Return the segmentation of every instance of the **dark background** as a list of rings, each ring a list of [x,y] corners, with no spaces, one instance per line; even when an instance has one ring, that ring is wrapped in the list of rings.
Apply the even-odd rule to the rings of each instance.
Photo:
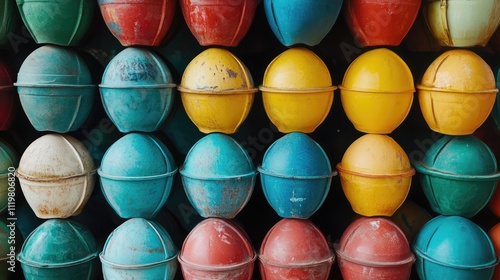
[[[247,65],[257,86],[261,84],[264,72],[270,61],[286,49],[275,37],[268,25],[261,2],[257,9],[251,28],[241,43],[236,47],[227,48]],[[373,48],[363,48],[357,44],[347,27],[342,12],[333,28],[319,45],[309,48],[322,58],[329,68],[334,85],[339,85],[348,66],[357,56]],[[330,113],[322,125],[310,136],[322,146],[334,167],[340,161],[344,152],[351,143],[363,134],[355,130],[343,111],[337,89]],[[255,167],[260,164],[264,153],[269,145],[283,135],[273,128],[265,113],[260,93],[257,93],[250,114],[237,133],[232,136],[246,148],[253,157]],[[333,178],[329,193],[323,205],[310,219],[323,233],[330,243],[337,241],[355,216],[341,189],[339,177]],[[107,29],[97,8],[93,24],[83,44],[76,48],[86,59],[97,84],[99,85],[103,70],[112,57],[124,48],[118,42]],[[206,48],[199,45],[188,29],[178,8],[172,34],[162,47],[149,48],[160,54],[169,65],[175,82],[179,84],[182,72],[191,59]],[[173,190],[157,220],[165,226],[180,249],[187,233],[201,220],[190,206],[177,175]],[[191,146],[203,136],[190,121],[183,110],[180,98],[176,98],[175,107],[163,129],[153,133],[165,142],[175,156],[177,165],[181,167],[185,155]],[[258,179],[252,198],[236,219],[248,234],[257,252],[266,233],[280,218],[268,204],[262,192]],[[416,95],[407,119],[390,135],[404,148],[408,155],[421,156],[440,135],[429,130],[420,112]],[[102,245],[110,232],[123,222],[107,204],[97,183],[93,195],[82,213],[74,219],[90,228]],[[113,142],[123,135],[114,128],[104,132],[99,129],[99,123],[107,118],[100,103],[97,97],[93,112],[82,128],[70,134],[91,144],[91,151],[97,160]],[[415,84],[419,82],[422,75],[430,63],[446,49],[434,46],[426,47],[426,42],[407,37],[401,46],[390,48],[403,58],[413,72]],[[46,132],[35,131],[20,108],[19,113],[11,129],[0,133],[0,137],[12,144],[20,155],[29,144]],[[38,46],[24,28],[18,31],[18,40],[0,51],[2,57],[8,61],[15,75],[25,58]],[[30,208],[22,199],[22,191],[17,190],[18,201],[17,206],[18,228],[23,238],[44,221],[36,218]],[[499,130],[489,118],[477,133],[494,151],[498,152]],[[414,176],[410,193],[408,198],[428,210],[431,215],[436,215],[430,209],[421,189],[418,176]],[[487,207],[472,219],[484,229],[488,230],[499,221]],[[499,56],[489,47],[478,47],[472,49],[480,55],[495,69],[500,63]],[[335,262],[331,275],[331,279],[342,279]],[[249,145],[249,138],[257,139],[258,145]],[[260,279],[257,262],[254,278]],[[20,273],[16,278],[21,279]]]

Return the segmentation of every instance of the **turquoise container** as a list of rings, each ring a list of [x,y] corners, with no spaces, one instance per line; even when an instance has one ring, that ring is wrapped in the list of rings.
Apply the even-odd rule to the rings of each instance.
[[[83,41],[92,22],[94,11],[96,4],[96,0],[16,0],[21,17],[30,33],[37,44],[52,44],[64,46],[77,46]]]
[[[0,139],[0,213],[5,211],[8,206],[8,199],[9,187],[11,187],[11,190],[15,188],[16,185],[14,172],[18,166],[19,162],[19,156],[12,146],[8,144],[4,139]],[[16,202],[14,201],[10,204],[16,205],[12,203]]]
[[[89,280],[94,278],[96,269],[96,262],[99,250],[96,240],[90,231],[82,225],[69,219],[51,219],[38,226],[26,239],[18,256],[24,275],[27,280],[54,280],[58,279]]]
[[[469,135],[465,136],[444,136],[433,144],[425,154],[422,161],[413,163],[420,176],[422,188],[428,200],[433,211],[443,215],[455,215],[467,217],[473,217],[487,205],[496,188],[497,182],[500,177],[495,156],[489,147],[475,136]]]
[[[257,173],[253,163],[246,150],[237,142],[231,137],[221,133],[213,133],[204,137],[195,143],[186,156],[184,164],[180,171],[183,186],[187,196],[192,205],[202,217],[233,218],[242,210],[249,200],[253,192]]]
[[[329,159],[325,152],[318,143],[304,133],[296,132],[292,132],[282,137],[273,143],[265,152],[262,164],[258,169],[264,194],[268,202],[281,218],[300,218],[307,219],[319,209],[323,203],[329,191],[331,182],[333,176],[337,175],[337,171],[332,171]]]
[[[109,236],[100,255],[102,266],[102,271],[105,279],[158,279],[169,280],[174,278],[178,265],[177,258],[178,250],[174,244],[168,232],[161,226],[155,222],[146,220],[141,218],[134,218],[128,220],[115,229]]]
[[[498,262],[493,245],[487,234],[480,227],[464,217],[456,216],[438,216],[426,223],[417,236],[412,246],[416,256],[415,268],[421,280],[447,279],[462,280],[483,279],[491,279],[493,275],[495,267]]]
[[[264,7],[267,20],[273,32],[280,42],[285,46],[290,46],[298,44],[305,44],[310,46],[314,46],[320,43],[325,36],[329,33],[337,19],[342,8],[343,0],[317,0],[313,1],[307,0],[264,0]]]
[[[142,133],[131,133],[124,136],[111,145],[102,158],[101,165],[98,170],[102,192],[110,205],[121,218],[153,218],[166,202],[172,188],[174,177],[178,170],[172,155],[167,147],[156,137]]]
[[[126,48],[117,55],[110,61],[105,70],[103,75],[102,82],[99,86],[104,109],[109,117],[119,130],[124,133],[133,131],[148,132],[159,130],[172,110],[174,102],[174,85],[170,71],[166,63],[156,54],[146,49],[136,48]]]
[[[82,57],[72,49],[51,45],[44,45],[31,53],[23,62],[20,68],[15,85],[19,94],[21,105],[30,122],[37,131],[50,131],[64,133],[77,130],[87,119],[91,111],[95,95],[95,85],[93,85],[90,72]]]

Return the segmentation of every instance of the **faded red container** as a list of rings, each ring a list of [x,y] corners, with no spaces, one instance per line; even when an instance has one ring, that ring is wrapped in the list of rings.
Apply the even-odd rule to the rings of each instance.
[[[341,237],[340,242],[335,244],[335,249],[337,254],[339,266],[344,280],[374,280],[378,279],[391,280],[402,280],[410,278],[412,266],[416,258],[411,251],[408,241],[403,232],[398,228],[396,224],[386,218],[376,217],[363,217],[357,219],[348,226]]]
[[[206,280],[215,279],[250,280],[252,276],[256,255],[254,250],[248,239],[247,235],[239,226],[228,220],[213,218],[209,218],[204,220],[194,227],[185,239],[180,253],[178,259],[181,265],[182,274],[185,280],[206,279]]]
[[[102,15],[107,26],[110,31],[119,41],[124,46],[159,46],[166,37],[174,19],[176,0],[129,0],[125,1],[115,0],[99,0],[98,2]]]
[[[311,221],[304,219],[282,219],[269,230],[261,245],[259,258],[260,262],[260,273],[263,279],[269,280],[292,279],[316,279],[314,280],[328,279],[331,267],[334,261],[335,257],[322,233]]]
[[[12,77],[11,73],[3,60],[0,60],[0,131],[4,131],[9,129],[15,117],[17,111],[18,103],[18,97],[17,92],[13,84]]]
[[[215,45],[222,46],[237,46],[246,34],[250,27],[255,13],[256,7],[260,0],[206,0],[202,1],[196,0],[181,0],[180,3],[184,18],[191,32],[197,40],[200,45],[205,46]]]
[[[349,29],[361,46],[399,46],[413,24],[418,14],[422,0],[380,0],[376,1],[370,0],[346,0],[344,6],[345,18]]]

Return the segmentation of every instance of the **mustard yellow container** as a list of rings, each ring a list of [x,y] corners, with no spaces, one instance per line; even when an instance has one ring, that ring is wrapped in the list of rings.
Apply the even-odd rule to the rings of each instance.
[[[286,50],[275,58],[268,66],[264,74],[263,83],[259,88],[262,93],[264,107],[267,115],[273,124],[283,133],[295,132],[312,133],[324,120],[330,111],[334,97],[334,91],[337,87],[333,86],[329,70],[323,61],[313,52],[305,48],[301,48],[297,47]]]
[[[362,54],[354,60],[345,72],[342,84],[340,87],[340,95],[343,108],[348,118],[357,130],[366,133],[389,134],[401,124],[407,116],[410,110],[413,100],[415,90],[413,76],[408,66],[397,54],[390,50],[385,48],[373,49]]]
[[[180,86],[177,87],[181,94],[182,103],[188,116],[201,132],[206,133],[219,132],[229,134],[235,133],[246,118],[252,106],[255,92],[259,90],[255,86],[250,72],[240,59],[227,50],[219,48],[209,48],[198,55],[189,63],[183,73]]]
[[[409,159],[405,152],[397,142],[387,135],[371,134],[366,134],[353,142],[345,152],[341,161],[337,166],[338,171],[340,176],[342,189],[354,212],[364,216],[392,216],[397,209],[402,205],[406,198],[410,189],[412,177],[415,173],[415,169],[411,167]]]
[[[420,106],[423,117],[432,130],[446,135],[469,135],[482,125],[492,111],[498,90],[496,86],[494,74],[489,65],[479,56],[470,50],[448,50],[434,60],[423,75],[421,82],[417,87]]]

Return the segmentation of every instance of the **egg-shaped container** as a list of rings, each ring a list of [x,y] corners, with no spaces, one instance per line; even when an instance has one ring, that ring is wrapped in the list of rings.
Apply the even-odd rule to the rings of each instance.
[[[95,94],[95,86],[92,82],[90,71],[82,57],[76,52],[70,49],[52,45],[45,45],[36,49],[25,59],[20,67],[16,83],[17,89],[23,110],[34,128],[39,131],[51,131],[61,133],[77,130],[87,119],[91,111]]]
[[[240,59],[227,50],[219,48],[210,48],[203,51],[190,61],[183,73],[180,86],[178,88],[181,93],[182,104],[188,116],[201,132],[205,133],[218,132],[229,134],[235,133],[246,118],[252,106],[255,92],[258,90],[255,86],[250,72]]]
[[[418,14],[422,0],[384,0],[380,1],[360,0],[346,0],[344,11],[347,25],[350,31],[361,46],[399,46],[411,28]]]
[[[21,20],[17,8],[15,0],[7,0],[2,2],[0,5],[0,46],[6,46],[10,44],[12,35],[19,31],[20,23]]]
[[[422,9],[427,23],[432,33],[441,46],[458,47],[486,46],[491,37],[496,30],[500,23],[500,2],[493,0],[424,0],[422,3]]]
[[[13,84],[12,72],[6,61],[0,58],[0,131],[8,130],[11,126],[17,114],[19,102],[16,90]],[[1,15],[1,9],[0,12]]]
[[[409,243],[404,234],[395,223],[386,218],[378,217],[360,217],[352,222],[344,231],[339,242],[334,244],[337,258],[343,279],[348,280],[376,280],[380,279],[393,280],[397,280],[410,279],[412,267],[415,261],[415,257],[411,251]]]
[[[264,75],[262,86],[258,87],[262,92],[262,96],[265,110],[267,115],[273,124],[283,133],[295,132],[312,133],[324,120],[330,111],[333,102],[335,86],[332,86],[332,81],[330,73],[325,63],[313,52],[305,48],[298,47],[286,50],[279,55],[268,65]]]
[[[332,177],[338,174],[336,171],[332,171],[329,159],[322,147],[311,138],[305,134],[300,132],[292,132],[282,137],[273,143],[266,151],[263,158],[262,164],[258,169],[260,175],[262,188],[267,201],[280,217],[287,218],[301,218],[306,219],[313,215],[322,205],[329,191],[331,183]]]
[[[98,262],[96,262],[100,249],[95,238],[90,230],[84,226],[70,219],[50,219],[43,223],[30,233],[24,242],[17,257],[21,265],[25,279],[29,280],[50,279],[62,279],[89,280],[94,279],[98,270]]]
[[[110,61],[105,70],[99,87],[104,108],[109,117],[120,131],[125,133],[133,131],[150,132],[160,129],[172,110],[174,101],[174,85],[171,73],[166,63],[155,53],[147,49],[130,47],[125,49],[119,53]]]
[[[406,63],[394,52],[385,48],[378,48],[364,53],[359,56],[353,61],[345,72],[342,84],[339,86],[342,105],[345,112],[348,118],[357,130],[366,133],[389,134],[401,124],[407,116],[411,108],[414,96],[415,88],[412,74]]]
[[[438,279],[455,279],[459,280],[472,279],[492,279],[495,267],[498,262],[493,244],[485,231],[468,219],[460,216],[438,216],[426,223],[417,236],[412,245],[416,258],[415,267],[419,277],[423,280]]]
[[[407,155],[400,145],[392,138],[386,135],[370,134],[365,134],[356,140],[348,147],[343,156],[341,162],[336,166],[339,172],[342,189],[354,212],[364,216],[392,216],[395,211],[403,204],[409,192],[413,175],[415,174],[415,169],[411,166],[410,161]]]
[[[104,279],[124,279],[128,280],[137,279],[161,279],[170,280],[174,279],[178,265],[177,259],[178,251],[169,234],[161,225],[156,222],[147,220],[142,218],[133,218],[126,221],[119,226],[109,235],[99,256],[102,264],[102,270]]]
[[[427,69],[417,87],[421,112],[426,122],[431,129],[439,133],[450,135],[463,135],[472,134],[488,117],[492,111],[498,90],[496,86],[495,79],[492,69],[480,56],[469,50],[459,49],[447,51],[435,59]]]
[[[253,192],[257,173],[253,163],[246,150],[237,142],[229,136],[219,133],[211,133],[195,143],[189,151],[180,172],[184,189],[189,200],[198,213],[203,217],[234,218],[243,208],[249,200]]]
[[[403,232],[409,241],[412,241],[421,229],[432,217],[430,213],[425,209],[423,207],[412,201],[407,199],[389,219],[395,223]]]
[[[54,134],[47,134],[40,137],[30,144],[22,154],[16,174],[19,179],[20,185],[27,202],[37,217],[44,219],[57,218],[64,218],[79,215],[92,193],[96,179],[94,161],[84,144],[78,140],[68,135]]]
[[[280,42],[287,47],[298,44],[303,44],[311,46],[318,45],[330,31],[338,18],[344,0],[320,0],[316,1],[298,0],[264,0],[263,3],[267,20],[271,29]]]
[[[193,228],[184,241],[178,258],[184,279],[189,280],[201,279],[214,280],[219,279],[250,280],[252,277],[255,260],[257,256],[244,230],[231,221],[217,218],[209,218],[200,222]]]
[[[64,46],[77,46],[83,41],[92,22],[96,0],[16,0],[19,11],[26,27],[37,44],[52,44]]]
[[[130,0],[126,1],[112,0],[99,0],[98,3],[104,21],[109,30],[118,40],[123,46],[159,46],[167,35],[173,22],[177,0]]]
[[[4,140],[0,138],[0,213],[4,211],[8,207],[9,203],[9,193],[14,194],[16,189],[15,175],[15,171],[18,166],[19,162],[19,157],[17,153],[11,145]],[[11,199],[10,205],[12,206],[15,205],[14,201]]]
[[[246,34],[251,26],[259,0],[208,0],[202,1],[180,0],[180,4],[183,15],[188,27],[200,45],[205,46],[216,45],[220,46],[233,47],[237,46]]]
[[[443,215],[455,215],[467,217],[473,217],[487,205],[495,190],[500,174],[497,169],[497,164],[495,156],[489,147],[475,136],[469,135],[465,136],[443,136],[427,150],[422,161],[413,163],[419,173],[423,191],[434,211]]]
[[[269,230],[261,244],[259,256],[261,277],[268,280],[291,279],[311,279],[324,280],[328,279],[332,265],[335,259],[335,254],[331,251],[325,238],[320,230],[310,221],[306,219],[282,219]]]
[[[148,219],[154,217],[165,203],[171,191],[175,174],[178,170],[172,155],[168,148],[157,137],[142,133],[131,133],[122,137],[110,146],[104,155],[98,170],[102,191],[109,204],[121,218],[131,218],[135,217]]]
[[[496,223],[488,232],[488,235],[494,247],[496,255],[499,256],[500,254],[500,223]],[[495,271],[492,279],[500,279],[500,268],[498,265],[495,267]]]

